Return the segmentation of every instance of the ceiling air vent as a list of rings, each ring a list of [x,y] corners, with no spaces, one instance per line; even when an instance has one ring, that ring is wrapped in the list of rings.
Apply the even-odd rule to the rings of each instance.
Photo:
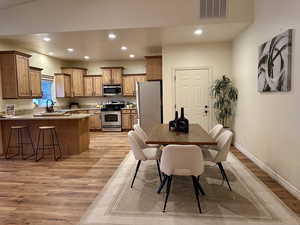
[[[200,0],[200,18],[225,18],[227,13],[227,0]]]

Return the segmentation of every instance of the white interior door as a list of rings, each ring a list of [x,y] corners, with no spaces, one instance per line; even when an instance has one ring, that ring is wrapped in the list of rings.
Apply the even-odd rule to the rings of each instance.
[[[176,70],[175,75],[175,91],[176,105],[175,107],[178,112],[180,117],[180,108],[183,107],[184,109],[185,116],[189,121],[191,123],[196,123],[198,124],[207,131],[209,130],[210,113],[209,106],[209,90],[210,86],[209,77],[209,69],[186,69],[182,70]]]

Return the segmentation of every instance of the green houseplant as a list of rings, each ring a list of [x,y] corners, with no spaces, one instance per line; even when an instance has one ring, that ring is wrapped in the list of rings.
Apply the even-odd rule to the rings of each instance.
[[[229,78],[224,75],[221,79],[217,79],[214,83],[211,89],[211,95],[214,99],[215,100],[213,106],[215,110],[216,120],[220,123],[225,127],[229,127],[231,123],[231,120],[233,115],[234,105],[238,98],[238,92],[237,88],[235,88],[230,78]]]

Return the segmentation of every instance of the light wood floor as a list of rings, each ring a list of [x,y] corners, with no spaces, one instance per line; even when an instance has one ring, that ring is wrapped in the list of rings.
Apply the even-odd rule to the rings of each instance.
[[[91,133],[91,141],[90,150],[79,155],[68,158],[58,162],[45,159],[37,163],[32,161],[10,160],[0,160],[0,225],[73,225],[77,224],[87,208],[92,202],[118,167],[130,149],[127,141],[127,137],[126,133]],[[284,202],[300,216],[300,201],[297,200],[237,150],[233,148],[232,152]]]

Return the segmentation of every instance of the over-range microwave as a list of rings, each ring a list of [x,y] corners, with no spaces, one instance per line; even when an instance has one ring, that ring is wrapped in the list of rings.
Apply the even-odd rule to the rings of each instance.
[[[103,85],[103,96],[121,96],[122,94],[122,89],[121,85]]]

